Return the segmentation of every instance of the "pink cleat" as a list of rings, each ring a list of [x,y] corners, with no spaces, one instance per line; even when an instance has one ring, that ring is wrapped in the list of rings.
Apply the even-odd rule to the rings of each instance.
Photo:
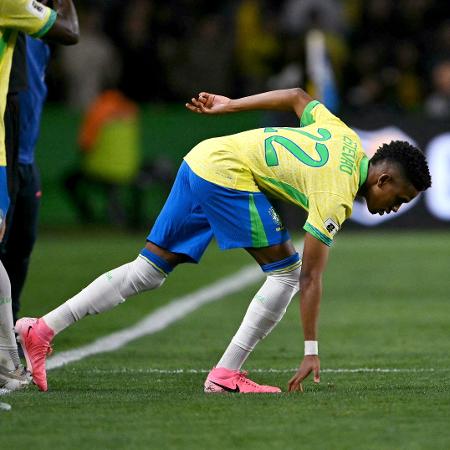
[[[209,373],[205,381],[204,388],[204,393],[222,393],[226,392],[245,393],[281,393],[281,388],[264,385],[260,385],[246,377],[248,372],[242,372],[219,367],[221,368],[213,368]]]
[[[54,333],[42,319],[28,318],[23,318],[16,321],[15,330],[18,335],[18,340],[22,347],[27,364],[27,370],[31,372],[34,382],[41,391],[47,391],[46,362],[46,356],[52,352],[52,348],[50,344],[53,338]]]

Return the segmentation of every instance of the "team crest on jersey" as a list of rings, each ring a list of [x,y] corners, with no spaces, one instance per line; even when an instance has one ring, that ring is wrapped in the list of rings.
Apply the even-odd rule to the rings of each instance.
[[[273,221],[277,227],[277,229],[275,230],[279,231],[283,229],[284,228],[282,223],[281,219],[278,214],[272,206],[268,211]]]
[[[43,19],[45,15],[45,7],[41,4],[39,3],[35,0],[30,0],[27,6],[28,11],[35,16],[41,19]]]
[[[324,223],[325,227],[331,236],[334,236],[337,232],[339,230],[339,226],[330,218],[328,218]]]

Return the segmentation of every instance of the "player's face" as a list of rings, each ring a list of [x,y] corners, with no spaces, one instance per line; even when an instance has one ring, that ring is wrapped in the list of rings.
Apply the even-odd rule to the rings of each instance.
[[[419,192],[414,187],[410,182],[406,180],[398,174],[381,174],[378,179],[376,184],[369,189],[366,198],[367,206],[370,212],[370,213],[383,215],[398,211],[402,204],[407,203],[417,196]]]

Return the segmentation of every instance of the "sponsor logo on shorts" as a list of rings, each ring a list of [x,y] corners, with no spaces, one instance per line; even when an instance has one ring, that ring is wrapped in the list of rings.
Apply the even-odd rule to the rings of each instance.
[[[339,230],[339,226],[330,218],[328,218],[324,223],[325,227],[331,236],[334,236],[337,232]]]

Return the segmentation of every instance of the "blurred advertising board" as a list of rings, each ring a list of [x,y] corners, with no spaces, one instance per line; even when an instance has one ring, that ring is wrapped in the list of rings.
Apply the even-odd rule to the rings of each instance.
[[[432,187],[410,203],[402,206],[397,213],[382,216],[370,214],[361,200],[355,202],[350,222],[364,227],[382,226],[391,228],[412,227],[416,228],[431,227],[450,227],[450,122],[438,121],[438,122],[418,116],[391,115],[379,115],[354,118],[350,116],[346,118],[346,122],[357,131],[361,138],[363,146],[368,156],[371,157],[382,143],[394,140],[404,140],[421,148],[427,156],[432,179]]]
[[[402,206],[399,212],[381,216],[369,214],[363,200],[359,199],[355,201],[351,218],[344,225],[345,229],[377,228],[390,229],[415,228],[415,229],[432,228],[450,229],[450,121],[435,121],[418,114],[388,113],[381,111],[361,114],[338,114],[346,124],[357,131],[361,138],[363,146],[368,156],[372,156],[381,144],[393,140],[405,140],[421,148],[427,156],[432,178],[432,187],[409,204]],[[290,228],[297,227],[304,214],[283,205],[277,204],[284,219]],[[299,126],[289,116],[281,114],[274,116],[267,116],[263,123],[270,121],[272,125]]]

